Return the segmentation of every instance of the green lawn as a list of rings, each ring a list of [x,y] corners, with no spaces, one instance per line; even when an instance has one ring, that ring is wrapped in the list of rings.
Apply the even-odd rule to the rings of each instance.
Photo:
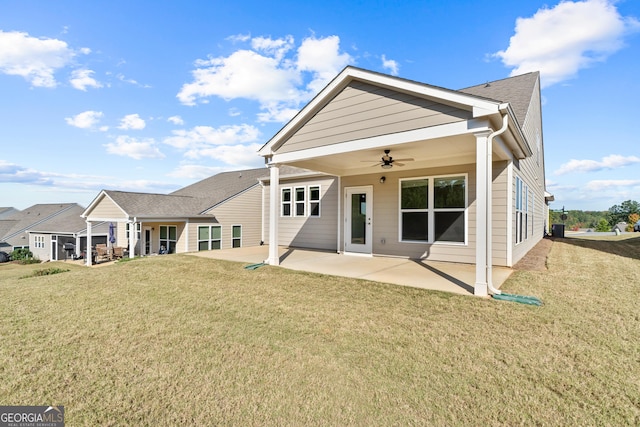
[[[0,264],[0,405],[65,405],[67,425],[484,425],[639,425],[640,417],[640,238],[589,240],[558,239],[551,248],[546,272],[516,272],[502,287],[508,292],[539,296],[546,305],[539,307],[265,267],[249,272],[239,264],[181,255],[145,258],[93,269],[69,264],[29,265]],[[71,270],[57,274],[25,277],[50,266]]]

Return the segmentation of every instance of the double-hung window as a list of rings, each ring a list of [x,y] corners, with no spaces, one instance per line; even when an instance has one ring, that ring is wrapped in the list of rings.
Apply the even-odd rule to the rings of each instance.
[[[309,186],[299,186],[291,188],[281,188],[281,204],[280,215],[283,217],[320,217],[321,213],[321,185],[313,185]]]
[[[401,241],[416,242],[435,242],[466,243],[466,210],[467,204],[466,175],[454,176],[429,177],[413,179],[401,179],[400,184],[400,218],[401,222],[400,233]]]
[[[233,225],[232,228],[232,247],[235,248],[240,248],[242,245],[242,226],[240,225]]]
[[[292,203],[291,194],[291,188],[283,188],[281,191],[282,196],[281,203],[281,216],[285,217],[289,217],[292,215],[291,208]]]
[[[309,216],[314,217],[320,217],[320,186],[310,186],[308,190],[309,196]]]
[[[198,226],[198,250],[201,251],[208,250],[221,249],[221,226]]]
[[[294,192],[295,216],[305,216],[306,212],[305,192],[305,187],[295,187]]]
[[[520,243],[527,239],[528,239],[528,234],[530,218],[529,217],[529,190],[527,185],[523,183],[522,179],[517,176],[515,181],[516,185],[516,191],[515,202],[516,212],[515,225],[516,229],[515,232],[516,238],[515,240],[516,244]]]

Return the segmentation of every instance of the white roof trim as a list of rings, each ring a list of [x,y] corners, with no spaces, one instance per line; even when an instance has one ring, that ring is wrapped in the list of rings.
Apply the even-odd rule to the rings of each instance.
[[[487,100],[471,95],[428,85],[348,66],[335,78],[290,121],[277,133],[257,152],[260,156],[267,157],[273,155],[273,147],[283,141],[303,123],[312,117],[323,106],[352,81],[357,80],[399,91],[406,92],[420,96],[436,99],[461,106],[470,107],[474,118],[482,117],[493,114],[499,113],[501,103]]]
[[[113,204],[117,206],[124,215],[124,216],[129,217],[129,215],[123,210],[121,206],[117,203],[107,194],[105,190],[101,190],[99,194],[91,203],[80,216],[86,219],[89,212],[93,210],[102,200],[106,196]],[[92,219],[92,221],[97,221],[97,219]]]

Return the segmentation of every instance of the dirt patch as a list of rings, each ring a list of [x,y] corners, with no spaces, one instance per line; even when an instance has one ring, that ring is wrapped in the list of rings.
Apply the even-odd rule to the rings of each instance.
[[[516,270],[535,271],[543,271],[547,270],[546,263],[546,259],[553,243],[553,240],[549,238],[544,238],[535,246],[517,263],[512,267]]]

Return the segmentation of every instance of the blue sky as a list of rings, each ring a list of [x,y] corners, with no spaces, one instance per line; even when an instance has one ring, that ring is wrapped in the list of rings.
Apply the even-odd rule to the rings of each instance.
[[[56,1],[0,0],[0,205],[23,209],[35,203],[76,202],[86,207],[101,189],[166,193],[222,171],[263,166],[256,151],[347,64],[451,89],[458,89],[531,71],[541,71],[547,189],[557,197],[551,208],[604,210],[627,199],[640,200],[640,139],[636,133],[640,87],[640,2],[635,0],[536,1],[289,1]]]

